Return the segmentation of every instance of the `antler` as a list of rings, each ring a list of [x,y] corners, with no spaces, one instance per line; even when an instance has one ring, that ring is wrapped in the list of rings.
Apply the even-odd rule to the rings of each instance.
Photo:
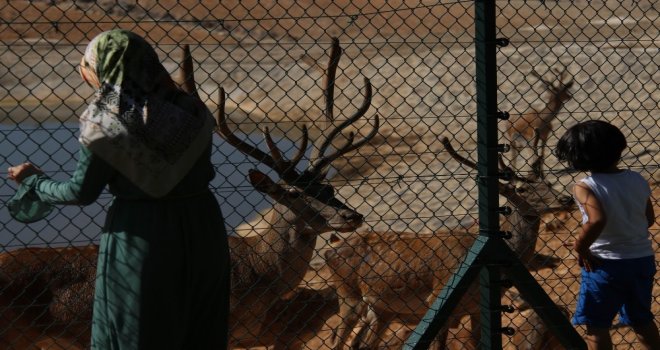
[[[542,75],[537,72],[536,69],[531,69],[533,70],[529,73],[538,79],[548,87],[548,88],[553,89],[554,89],[554,84],[545,79]]]
[[[360,147],[373,138],[377,133],[379,126],[379,120],[378,115],[375,116],[373,129],[365,137],[354,143],[355,133],[350,132],[344,145],[329,155],[324,155],[327,149],[338,134],[364,116],[370,106],[372,97],[372,87],[369,79],[365,77],[364,80],[365,89],[364,93],[365,97],[363,103],[353,115],[330,131],[324,141],[315,153],[313,153],[308,171],[319,177],[324,177],[327,171],[326,167],[342,155]],[[334,92],[336,71],[342,52],[338,38],[333,38],[330,58],[328,64],[324,86],[325,105],[324,114],[325,118],[330,121],[334,121]]]
[[[227,124],[225,116],[225,89],[219,88],[219,109],[216,122],[218,126],[217,133],[242,152],[253,157],[276,171],[281,178],[288,182],[293,183],[301,177],[295,170],[295,168],[302,158],[307,147],[308,138],[307,129],[303,125],[303,137],[300,148],[294,158],[290,161],[283,158],[282,154],[273,141],[270,135],[268,128],[264,128],[264,133],[267,144],[271,152],[271,156],[252,146],[241,140],[232,133]],[[193,63],[189,45],[185,44],[182,48],[182,61],[180,65],[179,74],[177,78],[173,79],[176,84],[185,92],[198,97],[194,76]]]
[[[471,168],[476,170],[477,166],[474,162],[458,154],[451,144],[448,138],[446,137],[442,137],[441,142],[449,154],[460,163],[465,165]]]
[[[538,79],[546,85],[550,89],[556,92],[567,89],[571,87],[573,83],[573,79],[569,79],[567,82],[563,82],[568,74],[568,70],[566,66],[564,66],[563,70],[560,70],[556,67],[551,68],[551,71],[557,75],[558,87],[554,83],[547,80],[540,74],[534,69],[529,73]]]
[[[275,144],[272,139],[268,128],[264,128],[263,133],[271,154],[270,155],[245,142],[240,139],[229,129],[225,115],[225,92],[223,88],[219,88],[219,108],[216,121],[218,126],[216,132],[230,144],[243,153],[250,156],[274,170],[285,181],[290,184],[294,184],[302,180],[301,174],[296,171],[296,167],[302,158],[307,147],[308,139],[307,127],[303,125],[302,132],[303,134],[301,144],[296,154],[292,160],[287,160],[283,157],[282,153]]]
[[[530,213],[536,210],[529,204],[529,202],[515,192],[515,186],[498,182],[499,193],[505,197],[519,208],[520,208],[522,213]],[[475,162],[458,154],[451,144],[447,137],[442,137],[441,141],[448,153],[460,163],[465,165],[475,170],[478,168]],[[500,171],[511,174],[513,180],[519,180],[526,181],[518,175],[509,167],[504,164],[503,160],[500,156],[498,160]]]
[[[501,155],[498,156],[498,164],[501,172],[508,175],[511,180],[520,182],[533,183],[543,178],[540,165],[543,160],[540,154],[538,145],[540,141],[541,137],[539,129],[535,127],[534,132],[535,137],[532,144],[536,154],[536,157],[532,168],[534,172],[532,177],[524,177],[519,175],[510,167],[505,164]],[[476,163],[458,154],[451,144],[447,137],[442,137],[441,142],[449,154],[460,163],[465,165],[473,169],[477,168]]]
[[[319,181],[326,176],[326,168],[333,161],[344,154],[362,146],[376,135],[379,127],[379,118],[375,115],[374,129],[367,135],[355,143],[355,132],[350,132],[347,138],[347,142],[329,155],[324,155],[332,140],[343,130],[365,115],[371,103],[372,89],[369,79],[365,78],[365,98],[359,109],[349,118],[330,131],[318,151],[311,158],[309,168],[300,174],[295,168],[305,154],[308,142],[308,133],[305,125],[302,130],[303,135],[300,147],[292,160],[286,160],[271,138],[268,128],[264,128],[264,136],[270,151],[270,155],[239,139],[228,127],[225,115],[225,89],[219,88],[219,109],[217,117],[218,128],[216,132],[240,151],[256,159],[276,171],[283,180],[290,184],[299,184],[303,185]],[[336,71],[341,53],[338,39],[333,38],[332,50],[324,85],[324,94],[326,102],[324,114],[327,119],[332,121],[334,117],[334,87]]]
[[[196,97],[199,97],[196,87],[194,75],[193,62],[188,43],[182,46],[182,60],[180,64],[179,72],[178,77],[173,79],[180,89],[187,93]]]
[[[563,69],[559,70],[556,66],[551,69],[558,77],[558,79],[560,86],[566,86],[572,84],[572,80],[571,78],[568,82],[564,82],[565,79],[568,75],[568,67],[565,65],[563,65]]]
[[[457,152],[453,147],[447,137],[442,137],[441,142],[451,157],[458,161],[458,162],[467,166],[475,170],[477,169],[477,164],[473,161],[464,157]],[[498,162],[500,171],[512,174],[513,178],[517,177],[517,176],[510,167],[505,165],[501,156],[498,156]],[[500,183],[500,191],[502,191],[504,185]]]

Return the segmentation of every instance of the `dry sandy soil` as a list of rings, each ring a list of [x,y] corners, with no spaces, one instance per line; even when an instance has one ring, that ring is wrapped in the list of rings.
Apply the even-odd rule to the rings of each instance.
[[[434,1],[223,1],[220,7],[217,1],[0,1],[0,40],[7,45],[0,46],[0,108],[5,114],[3,122],[32,122],[49,118],[72,121],[92,92],[82,85],[74,70],[87,41],[100,31],[120,26],[145,35],[155,43],[169,70],[176,69],[175,44],[190,43],[198,69],[196,75],[202,95],[213,109],[219,84],[229,93],[228,114],[241,130],[250,131],[258,125],[273,124],[278,133],[296,135],[301,121],[310,125],[316,137],[329,125],[323,120],[321,84],[330,35],[339,37],[345,49],[337,80],[337,121],[349,116],[361,102],[362,76],[368,77],[375,89],[372,105],[363,123],[354,127],[358,134],[366,130],[377,113],[384,120],[378,136],[362,149],[334,164],[338,172],[332,180],[348,203],[366,216],[365,230],[433,232],[442,227],[472,224],[475,216],[476,187],[466,169],[450,159],[438,139],[448,135],[465,154],[475,154],[475,120],[472,9],[468,1],[439,4]],[[499,1],[498,35],[510,38],[512,44],[499,50],[499,108],[514,114],[544,105],[543,86],[528,73],[534,68],[551,80],[551,66],[566,69],[574,80],[573,99],[567,102],[555,122],[556,131],[547,142],[550,147],[556,143],[557,134],[580,119],[601,118],[609,120],[622,128],[632,146],[623,163],[641,172],[655,186],[654,202],[658,208],[659,152],[660,63],[658,59],[660,10],[654,1],[575,1],[571,2]],[[539,253],[559,259],[557,267],[540,269],[536,274],[555,301],[572,309],[579,276],[574,257],[561,245],[574,233],[579,213],[561,217],[547,216],[538,247]],[[544,161],[557,190],[565,189],[579,174],[566,173],[551,155]],[[238,234],[250,234],[258,219],[233,229]],[[517,312],[511,322],[525,329],[524,319]],[[628,329],[623,341],[618,337],[621,349],[630,349]],[[323,262],[319,254],[311,266],[322,271]],[[309,347],[318,350],[325,333]],[[319,250],[325,249],[326,235],[319,240]],[[660,315],[660,302],[655,302],[655,313]],[[652,232],[658,237],[657,225]]]

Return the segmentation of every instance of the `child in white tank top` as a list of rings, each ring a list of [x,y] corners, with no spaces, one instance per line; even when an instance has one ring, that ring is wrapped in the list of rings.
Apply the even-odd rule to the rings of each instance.
[[[593,120],[580,123],[570,128],[559,140],[555,152],[558,158],[577,170],[590,172],[589,176],[579,181],[574,188],[574,196],[583,216],[582,227],[573,245],[578,257],[578,263],[582,267],[581,286],[573,322],[577,325],[586,325],[585,340],[590,349],[612,349],[612,344],[609,330],[617,313],[621,323],[631,326],[646,349],[660,349],[660,337],[651,308],[653,287],[656,269],[655,258],[648,228],[655,223],[655,215],[650,199],[651,192],[647,181],[639,173],[618,168],[622,152],[626,147],[625,137],[618,128],[604,121]]]

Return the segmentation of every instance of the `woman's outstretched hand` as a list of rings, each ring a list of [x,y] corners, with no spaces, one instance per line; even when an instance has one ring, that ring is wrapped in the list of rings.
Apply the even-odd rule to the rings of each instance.
[[[8,178],[15,181],[16,183],[20,184],[26,177],[37,174],[41,174],[44,172],[32,164],[28,162],[22,164],[8,168]]]

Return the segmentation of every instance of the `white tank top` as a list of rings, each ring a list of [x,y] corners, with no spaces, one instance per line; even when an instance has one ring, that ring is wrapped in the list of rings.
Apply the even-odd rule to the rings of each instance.
[[[593,192],[603,208],[607,219],[605,227],[599,237],[590,247],[591,252],[596,256],[608,259],[631,259],[654,255],[646,214],[646,206],[651,193],[648,183],[640,174],[629,170],[625,170],[618,173],[595,173],[579,181],[588,186]],[[577,203],[582,215],[582,223],[588,222],[588,217],[582,205]]]

